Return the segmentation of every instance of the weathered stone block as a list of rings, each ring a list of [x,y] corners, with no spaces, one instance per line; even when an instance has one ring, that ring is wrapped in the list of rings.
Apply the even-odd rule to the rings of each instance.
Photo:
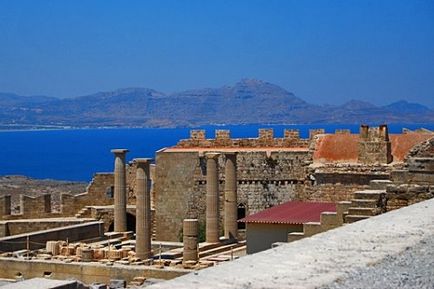
[[[327,230],[340,226],[340,222],[338,218],[338,216],[336,212],[322,212],[320,216],[320,220],[321,226],[324,230]]]
[[[303,232],[306,238],[316,234],[323,232],[325,230],[321,227],[321,223],[319,222],[309,222],[303,224]]]

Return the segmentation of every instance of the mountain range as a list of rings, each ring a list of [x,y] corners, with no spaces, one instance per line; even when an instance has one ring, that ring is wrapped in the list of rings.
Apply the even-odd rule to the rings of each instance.
[[[21,125],[92,127],[112,126],[167,127],[187,127],[214,124],[250,124],[257,123],[280,124],[337,123],[434,123],[434,111],[420,104],[400,101],[384,106],[377,106],[368,102],[351,100],[342,105],[317,105],[308,103],[293,94],[278,86],[264,81],[252,79],[244,79],[234,85],[217,88],[196,89],[167,94],[146,88],[128,88],[65,99],[43,96],[23,96],[7,93],[0,93],[0,123],[3,127]]]

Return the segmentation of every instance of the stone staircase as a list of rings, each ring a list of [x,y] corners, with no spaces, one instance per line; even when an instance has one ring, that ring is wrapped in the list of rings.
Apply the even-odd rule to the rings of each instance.
[[[365,190],[361,191],[356,191],[354,194],[354,199],[351,200],[351,205],[348,209],[348,213],[345,217],[345,223],[351,223],[368,218],[385,212],[385,204],[386,194],[384,190]]]
[[[226,252],[230,252],[231,250],[235,250],[239,248],[246,247],[246,241],[240,241],[236,243],[231,243],[213,248],[206,249],[202,250],[199,252],[199,256],[201,259],[204,258],[215,256]]]
[[[351,223],[371,217],[386,212],[386,188],[391,182],[387,180],[373,180],[370,184],[371,190],[366,190],[356,191],[354,194],[354,198],[350,201],[341,201],[336,204],[336,212],[325,212],[321,213],[320,222],[309,222],[303,224],[303,232],[292,232],[288,234],[288,242],[295,241],[307,237],[341,226],[345,223]]]
[[[76,214],[75,215],[76,218],[91,218],[91,207],[90,207],[87,206],[83,208]]]
[[[290,242],[298,240],[303,238],[312,236],[319,233],[327,231],[340,226],[344,223],[344,219],[348,209],[351,203],[349,202],[343,201],[336,204],[336,212],[322,212],[320,216],[320,222],[308,222],[303,224],[303,232],[293,232],[289,233],[287,241]]]

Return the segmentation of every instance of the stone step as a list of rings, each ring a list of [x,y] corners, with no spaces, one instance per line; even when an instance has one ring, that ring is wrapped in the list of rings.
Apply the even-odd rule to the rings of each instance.
[[[345,219],[346,223],[352,223],[357,221],[366,219],[370,217],[371,216],[359,215],[349,215],[345,216]]]
[[[146,278],[144,277],[134,277],[132,281],[130,281],[129,286],[137,286],[135,287],[143,285],[146,280]]]
[[[80,211],[76,214],[75,215],[76,218],[83,218],[90,217],[91,215],[91,208],[87,207],[83,207],[85,208],[80,209]]]
[[[229,251],[232,249],[235,249],[239,247],[245,246],[245,242],[242,241],[238,243],[233,243],[216,247],[208,250],[199,252],[199,258],[203,258],[209,256],[217,254],[221,254],[222,252]]]
[[[303,224],[303,232],[306,237],[309,237],[316,234],[323,232],[325,230],[321,227],[321,223],[319,222],[308,222]]]
[[[304,233],[302,232],[292,232],[288,234],[288,242],[291,242],[299,240],[305,237]]]
[[[231,250],[233,255],[240,251],[245,251],[246,249],[246,244],[244,241],[243,243],[239,243],[234,246],[227,246],[223,247],[220,249],[213,252],[207,252],[210,254],[207,254],[204,258],[203,255],[199,254],[199,256],[203,261],[206,260],[212,260],[217,257],[217,258],[223,256],[229,256],[229,260],[231,255]]]
[[[375,215],[375,209],[371,208],[357,207],[350,207],[348,211],[348,215],[352,215],[367,216],[371,216]]]
[[[351,202],[351,207],[369,208],[376,208],[378,203],[378,201],[377,200],[365,199],[352,199]]]
[[[376,190],[385,190],[388,184],[389,185],[393,183],[389,180],[371,180],[369,184],[370,184],[370,188]]]
[[[385,190],[361,190],[363,191],[358,191],[354,192],[354,199],[364,199],[379,200],[382,195],[385,194]]]

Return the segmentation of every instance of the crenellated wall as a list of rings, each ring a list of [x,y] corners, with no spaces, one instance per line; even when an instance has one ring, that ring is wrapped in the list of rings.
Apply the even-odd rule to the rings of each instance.
[[[179,141],[175,148],[192,148],[196,147],[209,148],[222,148],[226,147],[237,148],[253,148],[276,147],[290,147],[307,148],[309,144],[309,139],[301,139],[299,135],[299,130],[289,129],[285,129],[283,138],[275,138],[273,129],[267,128],[268,129],[263,128],[259,129],[257,138],[231,138],[229,130],[215,130],[215,139],[207,139],[206,136],[205,130],[192,130],[190,133],[190,138]],[[315,135],[324,133],[323,129],[310,130],[310,139]]]
[[[164,240],[178,240],[184,218],[198,218],[200,222],[204,222],[205,213],[206,177],[206,167],[204,157],[204,151],[169,150],[157,151],[156,164],[156,178],[155,189],[156,193],[155,206],[157,239]],[[237,151],[238,205],[244,207],[247,214],[256,212],[286,201],[297,198],[298,191],[303,190],[307,166],[311,161],[311,155],[308,149],[281,151],[277,149],[267,149],[263,150],[257,150]],[[225,162],[224,151],[222,151],[218,161],[219,166],[220,192],[220,210],[223,210],[224,162]]]
[[[367,125],[362,125],[360,129],[359,145],[358,152],[358,161],[365,164],[371,164],[376,163],[387,164],[392,162],[391,143],[389,137],[388,129],[386,125],[381,125],[378,127],[370,127]]]
[[[333,202],[352,200],[355,191],[369,188],[370,181],[389,179],[391,171],[402,167],[402,154],[409,151],[414,145],[428,138],[431,134],[410,133],[394,135],[389,139],[387,126],[374,127],[362,126],[359,134],[351,134],[349,130],[336,130],[335,134],[325,134],[323,129],[310,130],[308,139],[301,139],[297,130],[285,130],[283,138],[275,138],[273,129],[259,129],[258,138],[232,139],[228,130],[216,130],[214,139],[207,139],[204,129],[191,131],[190,139],[180,141],[176,146],[158,151],[156,158],[155,189],[156,239],[178,241],[183,218],[198,218],[200,222],[204,222],[205,211],[206,167],[203,156],[207,152],[219,152],[220,207],[223,211],[224,169],[224,152],[237,152],[238,205],[244,209],[247,215],[290,200],[324,201]],[[395,158],[395,162],[390,164],[392,154]]]

